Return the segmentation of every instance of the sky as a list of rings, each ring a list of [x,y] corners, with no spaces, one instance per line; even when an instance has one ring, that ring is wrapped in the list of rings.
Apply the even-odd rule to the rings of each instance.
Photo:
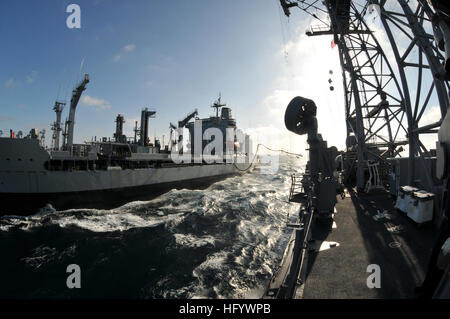
[[[230,107],[239,127],[252,135],[253,140],[273,148],[282,148],[293,152],[304,153],[305,139],[287,131],[284,125],[284,112],[290,100],[298,95],[313,99],[318,107],[319,131],[330,145],[335,145],[340,149],[345,148],[345,132],[343,91],[337,48],[331,49],[331,36],[308,38],[304,33],[312,19],[297,9],[288,20],[281,12],[278,0],[173,0],[169,1],[143,0],[124,1],[114,0],[47,0],[43,1],[5,0],[0,2],[0,38],[2,42],[0,57],[0,129],[6,134],[12,129],[26,133],[32,128],[47,129],[47,145],[51,139],[50,124],[55,118],[52,108],[56,99],[65,100],[68,104],[63,114],[63,120],[67,117],[71,91],[81,79],[84,73],[88,73],[91,80],[77,108],[75,128],[75,141],[80,142],[102,136],[112,137],[115,129],[115,117],[119,113],[125,116],[125,130],[128,136],[133,136],[132,129],[144,106],[157,110],[156,118],[150,120],[150,135],[168,141],[169,122],[175,123],[197,107],[202,118],[210,116],[214,111],[210,106],[221,92],[223,102]],[[68,29],[66,8],[73,2],[81,7],[81,29]],[[329,91],[329,77],[334,82],[335,91]]]

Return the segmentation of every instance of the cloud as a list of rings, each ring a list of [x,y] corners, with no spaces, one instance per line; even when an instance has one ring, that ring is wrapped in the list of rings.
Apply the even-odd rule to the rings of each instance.
[[[32,83],[34,82],[38,74],[38,72],[34,70],[30,73],[30,74],[26,76],[26,81],[31,84]]]
[[[96,109],[98,111],[106,110],[111,108],[111,106],[109,102],[105,100],[89,96],[90,95],[84,95],[81,99],[81,103],[82,105]]]
[[[427,109],[424,113],[419,123],[419,127],[431,124],[438,122],[441,118],[441,111],[439,106],[432,106],[427,108]],[[438,135],[437,133],[435,134],[423,134],[419,137],[421,141],[428,150],[431,149],[435,149],[436,147],[436,142],[438,139]]]
[[[4,116],[0,116],[0,122],[6,122],[14,120],[12,117]]]
[[[127,44],[129,45],[125,45],[120,51],[120,52],[115,55],[113,59],[114,62],[118,62],[122,57],[134,51],[136,47],[136,45],[132,44]]]
[[[174,71],[175,70],[176,64],[172,57],[168,56],[160,56],[157,63],[149,64],[148,69],[152,72],[165,72],[165,73]]]
[[[14,77],[12,77],[5,82],[5,87],[8,88],[12,88],[16,87],[19,83],[19,81],[14,79]]]
[[[422,117],[421,116],[420,125],[418,126],[422,126],[438,122],[441,118],[442,117],[440,107],[438,106],[431,106],[426,109]]]
[[[137,47],[133,44],[128,44],[130,45],[126,45],[123,49],[124,52],[127,53],[131,52]]]
[[[274,63],[285,65],[279,72],[272,85],[272,89],[266,93],[264,97],[253,109],[257,109],[259,115],[251,121],[258,121],[249,130],[254,133],[263,144],[270,143],[266,146],[281,148],[297,153],[305,153],[306,143],[306,138],[290,132],[285,128],[284,115],[287,105],[294,97],[299,96],[314,100],[316,104],[319,132],[327,142],[329,146],[334,145],[340,149],[345,147],[346,128],[345,121],[344,95],[342,85],[341,70],[337,48],[331,49],[331,43],[332,37],[307,37],[304,33],[305,28],[298,28],[291,41],[287,42],[285,46],[280,48],[274,57]],[[333,80],[334,91],[330,90],[328,81],[329,77]],[[286,62],[285,54],[286,50],[288,53]],[[328,73],[332,70],[333,74]]]
[[[8,88],[13,88],[17,87],[20,83],[20,81],[15,79],[14,77],[10,77],[5,83],[5,87]],[[30,74],[25,76],[25,81],[30,84],[34,82],[35,81],[38,74],[38,72],[34,70],[30,73]]]

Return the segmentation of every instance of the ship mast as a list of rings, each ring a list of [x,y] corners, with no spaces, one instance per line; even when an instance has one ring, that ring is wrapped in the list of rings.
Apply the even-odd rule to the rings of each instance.
[[[116,131],[114,134],[115,141],[119,143],[126,143],[126,136],[123,135],[123,124],[126,122],[123,116],[124,115],[118,114],[116,118]]]
[[[144,108],[141,112],[141,117],[140,138],[140,145],[143,146],[148,146],[148,135],[149,129],[148,131],[149,118],[154,118],[156,113],[156,111],[149,110],[148,108]]]
[[[218,116],[219,108],[226,106],[226,104],[222,104],[221,101],[221,93],[219,93],[219,97],[217,101],[215,101],[211,107],[216,108],[216,117],[218,120]]]
[[[56,115],[56,121],[52,124],[53,136],[52,134],[53,142],[53,148],[56,152],[57,151],[59,150],[59,146],[60,132],[62,131],[61,124],[61,114],[65,106],[65,102],[56,101],[54,106],[53,109],[55,111]]]

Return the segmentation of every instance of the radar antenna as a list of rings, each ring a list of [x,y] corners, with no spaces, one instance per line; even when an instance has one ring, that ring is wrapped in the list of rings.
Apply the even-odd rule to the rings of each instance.
[[[226,104],[222,104],[221,99],[221,93],[219,93],[219,97],[217,101],[215,101],[211,107],[216,108],[216,118],[220,117],[218,116],[219,112],[219,108],[226,106]]]

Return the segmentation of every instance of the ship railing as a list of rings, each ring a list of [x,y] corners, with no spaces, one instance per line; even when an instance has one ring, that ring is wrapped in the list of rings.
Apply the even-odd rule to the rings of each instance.
[[[370,161],[366,161],[369,173],[369,177],[366,182],[365,188],[365,192],[368,193],[372,190],[385,189],[382,183],[379,171],[380,162]]]
[[[328,25],[320,24],[319,24],[310,25],[310,26],[308,31],[312,34],[314,34],[322,32],[330,32],[331,30],[329,26]]]
[[[303,181],[304,176],[302,175],[298,175],[294,173],[294,174],[291,175],[291,185],[289,195],[289,202],[304,203],[307,201],[307,195],[304,190],[302,181]]]
[[[311,226],[313,219],[314,211],[311,206],[309,209],[301,209],[298,219],[298,226],[294,228],[282,259],[281,267],[277,270],[276,277],[273,277],[268,289],[266,291],[265,297],[281,299],[299,299],[301,292],[301,287],[305,284],[306,278],[306,273],[308,262],[308,254],[307,252],[310,248],[309,244],[311,240]],[[271,290],[271,285],[276,282],[276,278],[281,279],[281,285],[273,285]]]

